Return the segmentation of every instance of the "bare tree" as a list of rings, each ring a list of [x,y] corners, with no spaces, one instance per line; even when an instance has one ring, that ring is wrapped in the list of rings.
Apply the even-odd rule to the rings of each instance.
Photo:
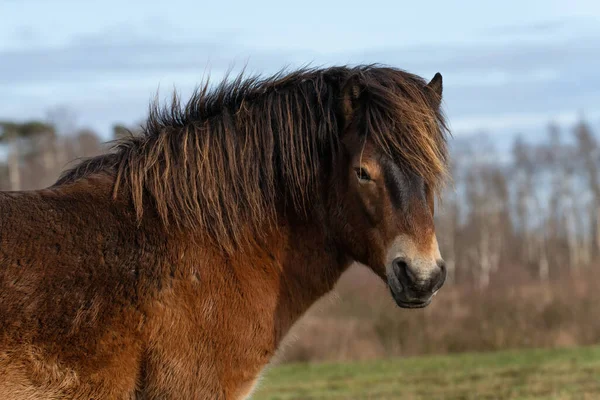
[[[19,163],[19,128],[18,124],[10,122],[2,122],[0,125],[0,138],[3,142],[8,144],[8,164],[9,186],[10,190],[20,190],[21,186],[21,179]]]
[[[578,156],[581,160],[584,173],[587,179],[588,189],[592,196],[591,203],[591,214],[590,225],[587,230],[593,242],[593,255],[597,257],[600,253],[600,183],[598,171],[600,156],[597,140],[593,135],[590,128],[586,122],[581,121],[575,126],[574,133],[578,147]],[[585,262],[588,262],[591,257],[590,250],[584,249]]]

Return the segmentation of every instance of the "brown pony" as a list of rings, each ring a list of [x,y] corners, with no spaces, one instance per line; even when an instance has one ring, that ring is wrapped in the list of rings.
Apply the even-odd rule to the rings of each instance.
[[[86,161],[64,174],[55,185],[44,190],[0,193],[0,399],[245,399],[289,329],[314,302],[333,288],[340,275],[355,261],[366,265],[385,281],[399,307],[425,307],[446,278],[434,231],[434,200],[446,176],[446,127],[440,107],[443,80],[438,73],[430,83],[398,69],[371,65],[297,71],[264,79],[236,79],[211,89],[205,84],[183,108],[176,98],[168,108],[153,107],[143,133],[120,141],[112,152]]]

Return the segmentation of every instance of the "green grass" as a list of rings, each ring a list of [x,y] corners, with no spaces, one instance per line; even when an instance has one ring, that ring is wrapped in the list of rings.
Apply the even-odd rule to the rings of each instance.
[[[526,350],[480,354],[467,354],[409,358],[360,363],[330,364],[297,364],[274,367],[267,373],[252,400],[328,399],[536,399],[600,399],[600,346],[586,348],[542,350]]]

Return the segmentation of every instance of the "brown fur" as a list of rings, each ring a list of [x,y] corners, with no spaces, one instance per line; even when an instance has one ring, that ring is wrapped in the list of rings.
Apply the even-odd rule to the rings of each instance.
[[[439,107],[441,91],[413,75],[392,68],[364,67],[300,71],[267,79],[237,79],[210,91],[206,84],[182,110],[176,100],[168,111],[153,108],[144,135],[120,141],[114,152],[92,159],[67,172],[53,187],[39,191],[0,193],[0,398],[25,399],[151,399],[178,398],[240,399],[247,395],[289,328],[313,302],[332,289],[342,272],[355,260],[368,265],[385,278],[382,264],[386,247],[400,233],[414,237],[416,243],[432,242],[433,224],[430,199],[443,182],[446,162],[445,125]],[[356,187],[355,160],[377,162],[385,157],[395,162],[412,182],[425,182],[427,200],[415,194],[401,211],[393,206],[386,186]]]

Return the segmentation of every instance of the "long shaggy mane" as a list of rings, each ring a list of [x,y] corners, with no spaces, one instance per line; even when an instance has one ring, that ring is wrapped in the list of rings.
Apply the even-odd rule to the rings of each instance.
[[[358,122],[361,132],[401,165],[420,175],[433,190],[439,190],[446,175],[447,154],[446,143],[447,126],[434,96],[420,77],[395,68],[369,65],[365,66],[299,70],[289,73],[280,72],[268,78],[239,76],[232,80],[226,79],[212,89],[207,81],[183,106],[176,95],[170,105],[160,108],[157,102],[153,103],[143,134],[118,140],[113,152],[85,161],[64,174],[56,184],[64,184],[98,172],[112,173],[115,178],[114,194],[125,189],[130,195],[139,219],[147,207],[153,206],[166,227],[174,226],[203,231],[226,249],[241,245],[259,236],[265,224],[273,221],[282,202],[305,215],[319,198],[323,174],[330,170],[340,148],[342,132],[348,118]],[[346,104],[355,104],[349,116]]]

